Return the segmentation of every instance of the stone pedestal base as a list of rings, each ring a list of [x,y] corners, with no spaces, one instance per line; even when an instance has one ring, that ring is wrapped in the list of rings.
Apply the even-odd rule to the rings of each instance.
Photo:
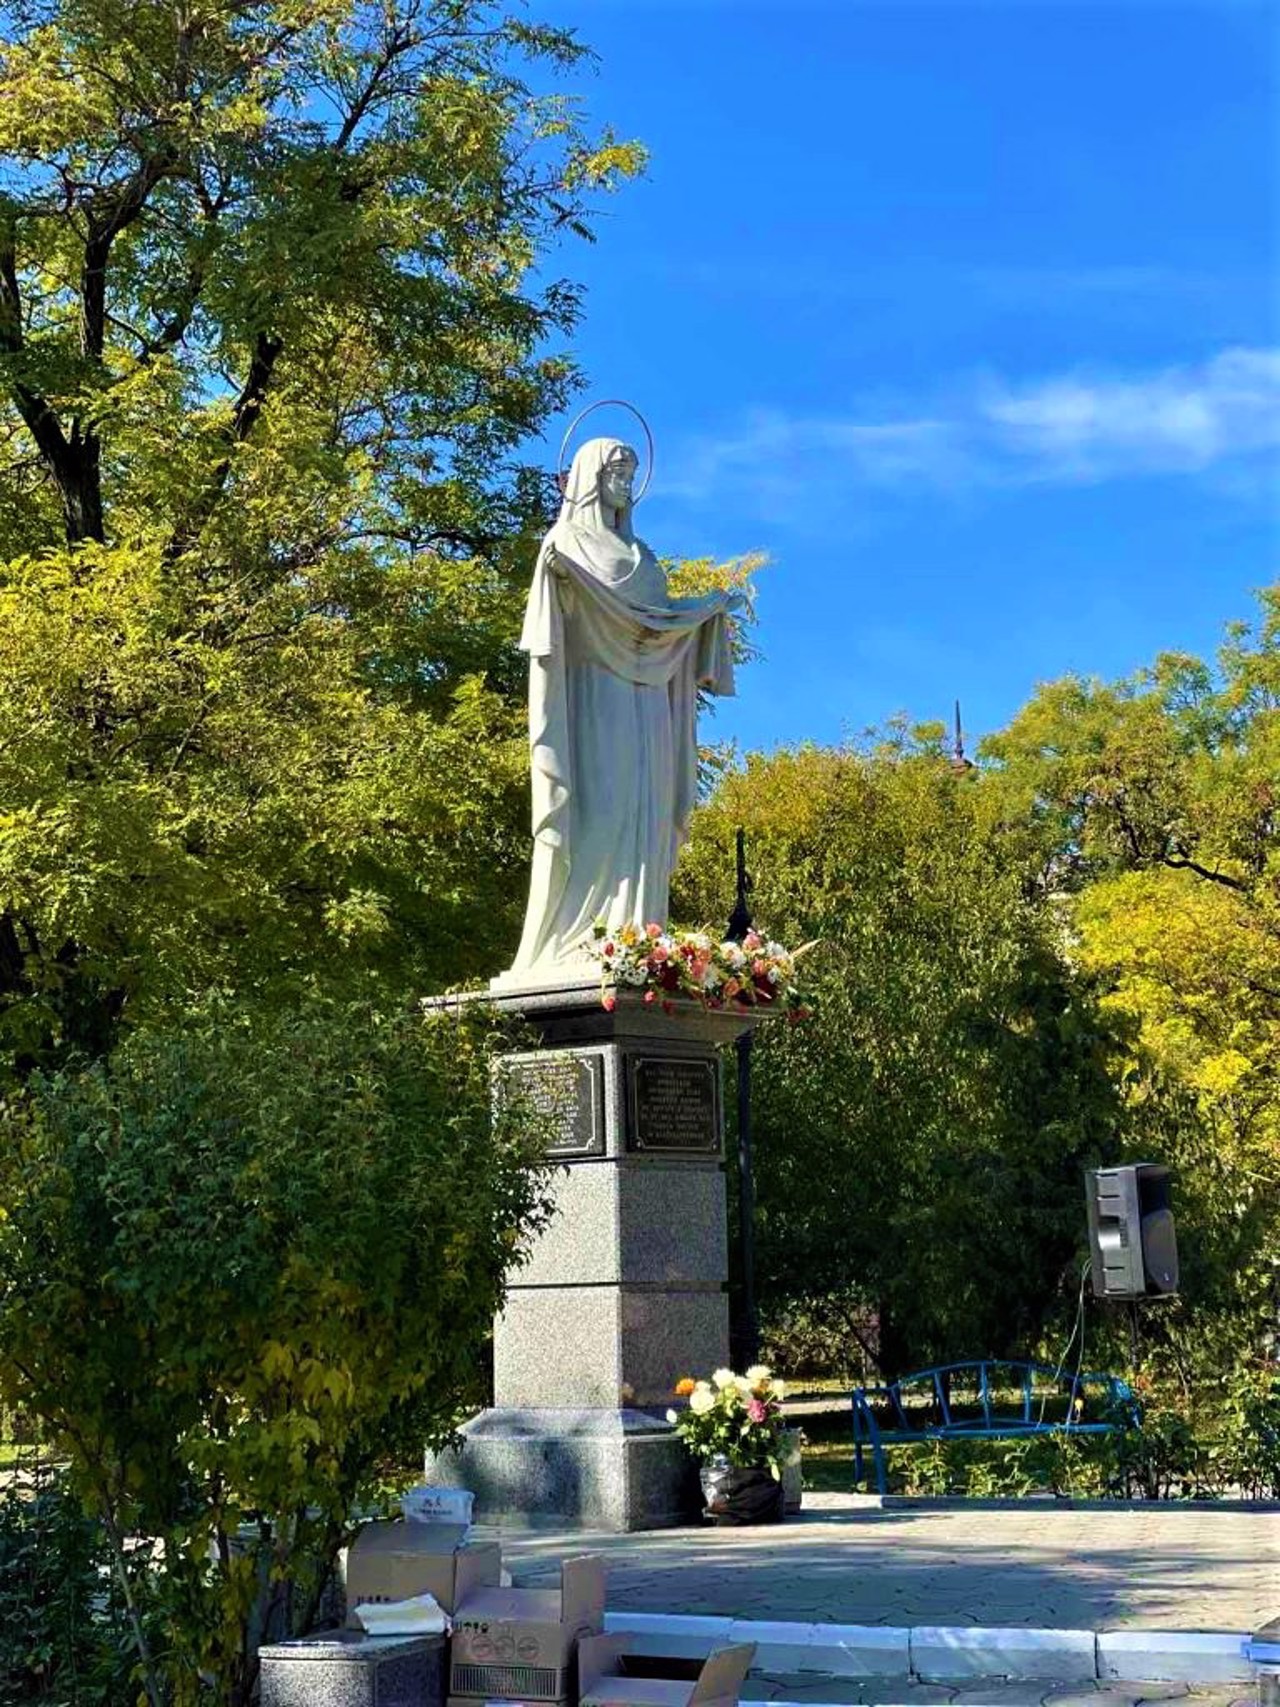
[[[427,1481],[468,1487],[476,1494],[475,1520],[507,1527],[587,1527],[621,1532],[667,1527],[695,1522],[702,1503],[695,1465],[680,1440],[662,1419],[639,1410],[490,1409],[465,1425],[462,1449],[427,1459]]]
[[[548,1156],[564,1166],[554,1180],[555,1216],[510,1280],[507,1302],[494,1330],[494,1407],[467,1425],[462,1450],[428,1463],[428,1479],[472,1489],[479,1522],[553,1524],[625,1530],[670,1526],[693,1519],[701,1505],[693,1463],[664,1417],[679,1377],[706,1375],[728,1361],[727,1237],[720,1050],[764,1017],[760,1011],[710,1011],[683,1000],[669,1014],[627,989],[605,1010],[597,979],[512,988],[509,976],[484,994],[441,999],[444,1009],[478,999],[521,1016],[538,1045],[499,1062],[496,1092],[526,1095],[547,1118]]]

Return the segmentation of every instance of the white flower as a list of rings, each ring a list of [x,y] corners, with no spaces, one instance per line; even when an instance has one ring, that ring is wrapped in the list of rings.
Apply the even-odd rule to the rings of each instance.
[[[713,964],[708,964],[703,982],[705,987],[714,989],[724,982],[724,976],[720,969]]]
[[[689,1409],[696,1415],[703,1415],[712,1409],[715,1404],[715,1397],[705,1382],[699,1382],[695,1388],[689,1399]]]
[[[753,1385],[759,1385],[770,1380],[771,1371],[767,1366],[757,1363],[746,1370],[746,1379]]]
[[[622,979],[627,983],[636,986],[642,985],[647,981],[648,973],[647,968],[642,965],[631,965],[620,969]]]
[[[742,948],[737,944],[730,941],[724,941],[720,946],[721,955],[732,968],[739,968],[745,964],[747,958]]]
[[[767,973],[767,980],[772,984],[777,984],[779,977],[779,971],[776,966],[770,968]]]
[[[713,1372],[712,1381],[716,1388],[724,1390],[736,1385],[737,1378],[732,1370],[727,1368],[720,1368]]]
[[[738,1393],[745,1398],[751,1397],[753,1385],[751,1381],[745,1377],[736,1377],[733,1384]]]
[[[675,1424],[679,1421],[678,1413],[673,1409],[669,1408],[666,1412],[666,1421],[670,1424]]]
[[[784,1380],[775,1378],[772,1382],[771,1387],[771,1396],[780,1401],[785,1398],[787,1390],[787,1385]]]
[[[705,933],[692,933],[688,940],[693,947],[700,953],[710,952],[712,945],[711,938]]]

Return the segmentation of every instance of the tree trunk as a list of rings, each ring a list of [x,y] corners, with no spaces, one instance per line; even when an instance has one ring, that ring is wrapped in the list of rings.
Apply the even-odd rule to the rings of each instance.
[[[909,1372],[911,1367],[909,1359],[910,1348],[901,1332],[890,1305],[887,1301],[881,1300],[878,1310],[878,1361],[883,1380],[890,1382]]]
[[[95,434],[73,436],[65,464],[53,467],[63,503],[68,544],[75,544],[86,540],[105,541],[100,471],[100,445]]]

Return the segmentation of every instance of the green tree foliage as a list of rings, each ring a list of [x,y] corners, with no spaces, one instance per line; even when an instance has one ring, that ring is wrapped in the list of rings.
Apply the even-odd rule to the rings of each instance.
[[[429,988],[489,969],[512,934],[525,846],[520,662],[514,647],[522,582],[548,497],[542,477],[518,462],[520,442],[562,404],[575,375],[550,346],[575,323],[578,294],[548,269],[564,232],[586,234],[590,199],[638,166],[637,149],[585,134],[574,102],[548,90],[584,56],[570,33],[532,25],[482,0],[14,0],[0,7],[0,1056],[20,1073],[75,1046],[101,1052],[127,1024],[149,1022],[213,982],[260,990],[297,975],[368,968]]]
[[[476,1391],[477,1349],[502,1298],[504,1274],[545,1214],[545,1176],[527,1114],[514,1106],[493,1122],[489,1082],[490,1034],[481,1023],[386,1014],[368,1003],[316,997],[286,1013],[211,1000],[189,1013],[183,1032],[137,1033],[105,1064],[33,1082],[0,1160],[0,1395],[37,1413],[111,1542],[143,1682],[151,1702],[195,1700],[201,1671],[217,1679],[218,1699],[246,1703],[254,1681],[254,1630],[304,1627],[357,1505],[375,1496],[383,1466],[412,1463],[425,1440],[442,1441]]]
[[[1024,846],[1004,835],[981,777],[953,772],[936,731],[893,731],[879,744],[844,750],[801,749],[749,759],[700,814],[679,876],[682,915],[712,921],[724,908],[734,827],[748,830],[757,922],[789,945],[820,939],[803,966],[818,1012],[807,1025],[765,1025],[757,1047],[755,1114],[761,1277],[768,1303],[842,1308],[845,1339],[864,1337],[868,1310],[879,1316],[875,1357],[891,1372],[950,1357],[1026,1355],[1071,1292],[1082,1217],[1081,1168],[1115,1153],[1120,1119],[1116,1025],[1102,1014],[1087,980],[1065,962],[1055,917],[1028,882]]]
[[[1232,625],[1215,667],[1182,655],[1163,655],[1150,670],[1116,684],[1070,678],[1041,689],[1005,732],[986,743],[1005,820],[1032,828],[1045,887],[1067,898],[1078,964],[1108,983],[1110,1007],[1133,1021],[1134,1044],[1124,1082],[1135,1129],[1131,1145],[1174,1164],[1184,1280],[1180,1303],[1146,1313],[1147,1332],[1188,1382],[1260,1353],[1276,1322],[1280,1268],[1280,659],[1280,586],[1264,591],[1257,622]]]

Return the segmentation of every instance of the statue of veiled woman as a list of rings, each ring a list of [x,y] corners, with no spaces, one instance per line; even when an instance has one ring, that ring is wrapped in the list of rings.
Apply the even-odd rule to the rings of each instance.
[[[699,688],[721,696],[734,693],[729,617],[741,595],[720,593],[697,599],[669,598],[662,566],[631,526],[637,453],[617,439],[597,438],[584,443],[573,459],[558,518],[544,539],[537,561],[520,644],[530,657],[529,709],[534,849],[524,933],[514,964],[501,983],[542,982],[581,971],[597,920],[612,930],[666,920],[671,873],[695,802],[697,782],[696,719]]]

